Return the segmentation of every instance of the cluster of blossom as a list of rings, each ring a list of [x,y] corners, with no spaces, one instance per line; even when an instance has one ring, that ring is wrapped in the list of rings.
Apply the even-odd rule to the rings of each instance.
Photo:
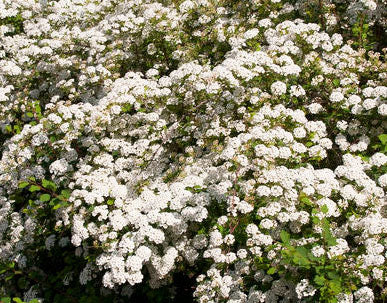
[[[74,278],[84,285],[101,274],[103,287],[130,294],[134,285],[148,282],[153,289],[167,284],[180,265],[212,264],[199,269],[194,295],[199,302],[293,302],[317,298],[320,292],[314,280],[303,276],[303,269],[287,263],[283,232],[289,234],[289,244],[306,249],[314,259],[341,263],[341,271],[359,282],[357,288],[345,289],[338,296],[341,302],[372,302],[377,294],[371,290],[386,282],[387,186],[387,157],[377,138],[386,131],[387,102],[386,67],[379,53],[353,47],[341,34],[295,17],[309,5],[303,1],[242,1],[188,0],[184,1],[118,0],[90,1],[86,4],[77,0],[41,1],[4,0],[0,5],[0,19],[23,18],[23,28],[18,30],[11,24],[0,25],[0,125],[2,129],[0,171],[0,262],[15,262],[18,268],[35,267],[34,258],[26,251],[37,242],[50,252],[56,247],[74,247],[74,254],[89,260],[78,278],[69,273],[63,280],[65,286]],[[49,180],[70,193],[61,207],[48,208],[42,195],[51,190],[29,192],[18,185],[30,181],[41,190],[45,186],[43,180]],[[372,0],[344,4],[354,10],[363,10],[374,21],[384,4]],[[41,211],[50,212],[43,220],[68,234],[42,229]],[[40,296],[38,283],[25,294],[27,298]],[[321,1],[322,5],[333,9],[331,1]],[[29,195],[24,204],[19,199],[24,195]],[[330,236],[335,243],[326,243]],[[294,276],[289,281],[286,272]]]
[[[349,29],[349,25],[352,25],[361,20],[367,20],[370,24],[374,26],[376,25],[385,26],[387,21],[385,14],[386,2],[382,0],[370,0],[346,1],[334,1],[330,0],[316,1],[315,0],[311,1],[301,0],[296,3],[295,8],[305,17],[318,6],[317,14],[320,14],[321,22],[329,32],[337,31],[339,28],[344,31]],[[345,14],[337,14],[338,7],[341,6],[345,9]]]
[[[255,180],[259,185],[255,190],[257,196],[263,198],[267,201],[260,200],[264,206],[256,208],[256,215],[260,218],[259,225],[252,223],[245,228],[247,239],[245,243],[246,250],[240,251],[236,254],[226,248],[234,243],[227,240],[234,237],[230,227],[230,234],[222,235],[218,226],[210,235],[210,243],[203,257],[212,258],[219,269],[223,263],[224,273],[217,272],[218,280],[233,276],[239,267],[238,262],[244,262],[244,271],[238,273],[232,288],[235,293],[243,292],[241,279],[248,281],[253,278],[264,285],[272,285],[269,290],[260,293],[258,301],[251,301],[247,295],[238,302],[277,302],[282,299],[301,298],[314,295],[317,290],[304,279],[284,293],[283,276],[278,281],[263,271],[259,273],[255,270],[259,265],[253,261],[263,257],[272,267],[282,263],[280,231],[287,230],[293,235],[303,235],[310,225],[313,216],[320,218],[330,218],[332,222],[332,232],[337,238],[336,244],[324,250],[321,221],[312,224],[314,235],[310,238],[301,237],[295,241],[295,245],[308,245],[316,258],[326,255],[330,259],[340,258],[340,265],[345,272],[353,273],[361,279],[363,284],[369,284],[371,280],[384,282],[384,268],[386,260],[384,235],[386,234],[387,219],[381,215],[381,208],[386,207],[384,191],[363,172],[364,167],[361,159],[347,154],[344,158],[344,166],[338,166],[334,172],[328,169],[316,170],[311,167],[292,169],[278,166],[267,170],[261,170]],[[220,293],[213,292],[214,277],[212,268],[206,275],[198,278],[199,285],[195,294],[203,302],[228,298],[232,299],[234,295],[228,291],[226,296],[220,287]],[[345,239],[352,231],[359,235],[355,246],[351,247]],[[352,208],[363,215],[351,216],[348,222],[339,223],[342,216],[352,212]],[[305,201],[318,207],[319,211],[312,214],[306,211]],[[361,273],[357,268],[368,269],[368,275]],[[243,212],[242,210],[237,220],[242,220]],[[224,225],[226,220],[218,221],[219,225]],[[279,188],[284,191],[281,195],[277,194]],[[356,173],[352,167],[357,167]]]

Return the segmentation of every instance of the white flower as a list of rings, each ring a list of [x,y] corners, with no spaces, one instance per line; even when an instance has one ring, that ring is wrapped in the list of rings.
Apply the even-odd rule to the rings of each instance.
[[[57,160],[52,163],[49,168],[51,173],[55,175],[62,175],[68,171],[69,167],[69,166],[68,162],[64,159],[59,159],[61,160]]]
[[[270,27],[272,23],[270,19],[268,18],[264,19],[261,19],[258,23],[260,27],[264,27],[265,28]]]
[[[369,287],[365,286],[355,291],[354,296],[356,300],[357,303],[369,303],[374,301],[374,295],[373,291]]]
[[[55,244],[56,236],[54,235],[50,235],[50,236],[46,238],[45,243],[46,248],[47,250],[51,250],[51,249],[54,245]]]
[[[258,35],[259,34],[259,30],[256,28],[254,28],[245,32],[244,37],[246,39],[251,39]]]
[[[361,1],[365,6],[366,7],[370,10],[372,11],[376,10],[377,6],[376,2],[372,0],[361,0]]]
[[[228,219],[227,216],[222,216],[218,218],[217,223],[220,225],[225,225],[223,224],[227,223]]]
[[[378,113],[383,116],[387,116],[387,103],[383,103],[385,104],[381,104],[378,108]]]
[[[332,92],[329,98],[331,102],[335,102],[334,103],[342,101],[344,99],[344,95],[340,92],[336,91],[337,92]]]
[[[381,153],[378,152],[378,153],[373,154],[370,159],[370,164],[378,167],[383,166],[387,163],[387,156],[385,154]]]
[[[323,255],[324,255],[325,251],[323,247],[319,246],[314,246],[311,251],[313,255],[313,256],[318,257],[319,257]]]
[[[302,279],[297,285],[295,290],[296,290],[297,295],[298,299],[301,299],[305,297],[312,296],[316,293],[317,290],[311,285],[309,284],[309,280],[307,279]]]
[[[271,86],[271,91],[273,95],[277,95],[278,96],[282,95],[286,93],[286,84],[280,81],[275,81]]]
[[[228,245],[232,245],[235,241],[235,237],[231,234],[227,234],[229,235],[226,235],[224,239],[224,243]]]
[[[290,88],[290,94],[293,96],[297,97],[304,96],[305,94],[305,90],[301,87],[303,86],[297,85],[292,85]]]
[[[315,103],[313,103],[309,105],[308,106],[309,111],[313,114],[316,114],[323,110],[323,108],[321,104]]]
[[[188,0],[184,1],[184,2],[180,4],[179,9],[182,13],[185,13],[194,8],[195,6],[194,2],[190,1],[191,0]]]
[[[154,44],[153,43],[149,43],[151,44],[148,44],[147,49],[147,53],[150,55],[154,55],[157,51],[157,50]]]

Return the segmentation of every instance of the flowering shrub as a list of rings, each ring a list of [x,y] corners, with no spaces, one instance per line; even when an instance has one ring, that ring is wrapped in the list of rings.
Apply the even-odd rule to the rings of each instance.
[[[1,0],[0,5],[0,157],[0,295],[2,302],[169,302],[181,301],[250,303],[265,302],[384,302],[387,296],[387,198],[387,96],[385,52],[386,1],[282,0],[125,0]]]

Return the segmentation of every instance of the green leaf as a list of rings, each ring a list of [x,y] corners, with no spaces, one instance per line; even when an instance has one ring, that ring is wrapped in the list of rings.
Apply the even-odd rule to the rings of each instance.
[[[28,186],[30,183],[25,181],[23,181],[19,183],[18,188],[21,189],[22,189]]]
[[[336,280],[332,280],[330,281],[329,282],[329,286],[331,291],[336,295],[340,293],[342,291],[341,282]]]
[[[314,216],[312,216],[312,221],[315,225],[316,224],[320,223],[320,219],[318,217]]]
[[[329,271],[327,274],[328,277],[332,280],[341,280],[341,278],[339,274],[337,272],[333,271]]]
[[[28,112],[26,113],[27,117],[32,118],[33,117],[33,113],[32,112]]]
[[[322,235],[324,239],[328,245],[329,246],[333,246],[337,244],[337,242],[335,238],[332,234],[330,230],[330,227],[329,222],[325,217],[322,221],[322,225],[323,230]]]
[[[296,252],[293,258],[293,262],[301,266],[305,266],[305,267],[309,268],[310,262],[307,256],[308,252],[308,250],[304,247],[297,247],[296,250]]]
[[[17,284],[19,288],[24,289],[26,288],[27,284],[26,278],[24,277],[22,277],[18,279]]]
[[[382,134],[378,136],[379,139],[383,145],[386,145],[387,143],[387,134]]]
[[[277,271],[276,268],[272,267],[267,271],[268,276],[269,275],[272,275],[273,274]]]
[[[335,79],[332,81],[333,83],[336,87],[340,86],[340,80],[339,79]]]
[[[313,206],[313,204],[310,199],[306,197],[302,197],[300,200],[301,202],[309,206]]]
[[[5,130],[10,133],[12,132],[12,126],[10,125],[6,125]]]
[[[11,303],[11,298],[9,297],[3,297],[0,299],[1,301],[0,302],[3,303]]]
[[[40,201],[45,202],[49,201],[51,197],[49,194],[42,194],[40,197]]]
[[[308,254],[308,250],[304,247],[297,247],[296,250],[301,256],[307,258]]]
[[[19,125],[15,125],[14,128],[15,131],[18,135],[21,131],[21,129]]]
[[[57,186],[54,182],[44,179],[43,178],[42,183],[43,187],[50,189],[54,191],[56,191],[57,187]]]
[[[317,275],[316,277],[315,275],[314,281],[316,284],[321,286],[325,284],[325,277],[323,276]]]
[[[66,199],[68,199],[69,198],[71,194],[70,190],[64,189],[66,190],[62,190],[61,193],[61,195]]]
[[[39,186],[35,185],[31,185],[29,189],[30,192],[40,191],[41,189]]]
[[[23,303],[23,301],[19,298],[15,297],[17,298],[13,298],[13,301],[17,303]]]
[[[321,211],[325,214],[327,214],[329,210],[328,206],[324,204],[321,208]]]
[[[124,113],[129,112],[131,111],[132,107],[132,105],[130,104],[126,104],[122,106],[122,110]]]
[[[280,237],[283,243],[284,242],[286,244],[288,244],[290,240],[290,236],[289,233],[285,232],[287,231],[282,230],[280,234]]]
[[[41,112],[41,108],[39,104],[37,104],[39,103],[35,104],[35,110],[38,114],[39,113]]]
[[[308,147],[309,147],[313,146],[313,142],[309,141],[308,142],[307,141],[305,145]]]
[[[53,210],[59,209],[59,208],[63,206],[61,203],[56,204],[53,208]]]

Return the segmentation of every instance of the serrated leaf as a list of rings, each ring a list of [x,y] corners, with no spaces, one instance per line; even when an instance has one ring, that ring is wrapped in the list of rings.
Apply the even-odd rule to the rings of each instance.
[[[325,218],[322,221],[322,226],[323,232],[322,230],[322,235],[324,239],[328,245],[329,246],[333,246],[337,244],[336,238],[334,237],[333,236],[330,229],[329,221]]]
[[[330,290],[334,292],[334,294],[338,294],[342,291],[341,282],[336,280],[333,280],[329,281],[329,284]]]
[[[304,247],[297,247],[296,250],[300,255],[306,258],[307,258],[308,252],[308,250]]]
[[[41,189],[39,186],[35,185],[31,185],[29,189],[30,192],[40,191]]]
[[[336,272],[330,271],[327,273],[327,276],[332,280],[340,280],[341,278]]]
[[[314,216],[312,216],[312,221],[315,225],[316,224],[320,223],[320,219],[318,217]]]
[[[53,210],[56,210],[63,206],[63,204],[60,203],[56,204],[53,208]]]
[[[316,276],[315,275],[314,281],[316,284],[321,286],[325,284],[325,277],[323,276],[318,276],[320,275]]]
[[[313,206],[313,204],[309,198],[305,197],[304,197],[300,199],[300,201],[309,206]]]
[[[42,182],[43,187],[50,189],[54,191],[56,191],[57,187],[55,183],[49,180],[43,179]]]
[[[305,145],[308,147],[309,147],[313,146],[313,142],[309,141],[308,142],[307,141]]]
[[[386,145],[387,143],[387,134],[382,134],[378,136],[379,139],[383,145]]]
[[[18,135],[21,131],[21,129],[19,125],[15,125],[14,128],[15,131]]]
[[[329,210],[328,206],[324,204],[321,208],[321,211],[325,214],[326,214],[330,211]]]
[[[289,233],[285,232],[287,231],[282,230],[280,234],[280,237],[283,243],[284,242],[285,244],[289,243],[290,239],[290,237]]]
[[[51,196],[48,194],[42,194],[39,199],[40,199],[41,202],[46,202],[50,200]]]
[[[269,275],[272,275],[273,274],[277,271],[276,268],[272,267],[267,271],[268,276]]]
[[[308,268],[310,264],[310,262],[307,256],[308,252],[308,250],[304,247],[297,247],[296,250],[296,252],[293,258],[293,262],[301,266],[304,266]]]
[[[61,195],[66,199],[68,199],[69,198],[71,194],[70,190],[64,189],[66,190],[62,190],[61,193]]]
[[[19,183],[18,188],[21,189],[22,189],[28,186],[30,183],[25,181],[23,181]]]

